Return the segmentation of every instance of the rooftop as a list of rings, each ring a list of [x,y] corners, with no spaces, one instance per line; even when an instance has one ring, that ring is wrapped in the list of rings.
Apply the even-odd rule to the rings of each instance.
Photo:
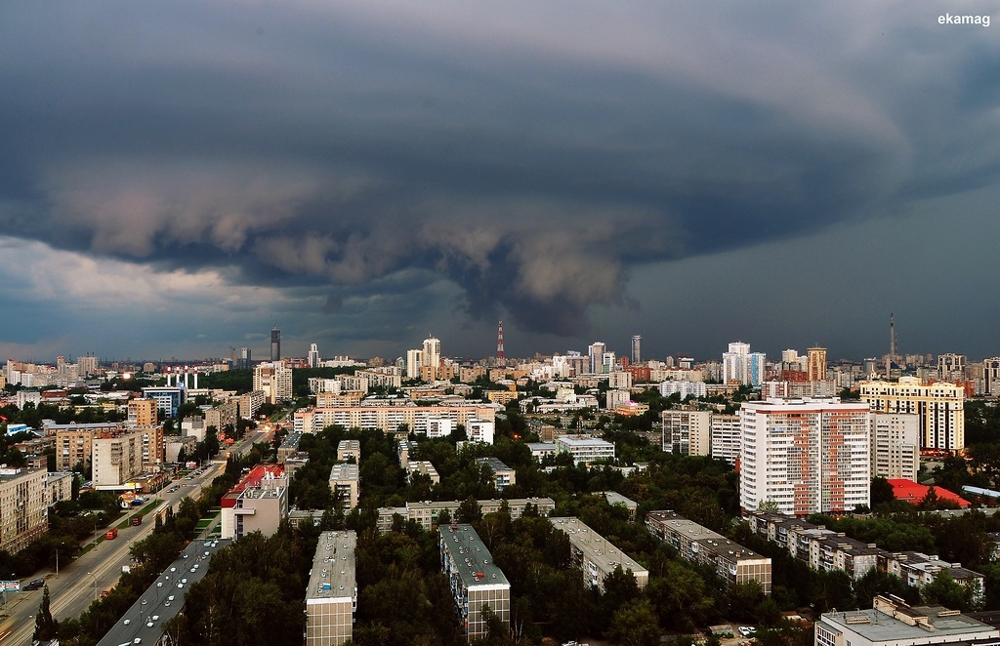
[[[484,545],[471,525],[462,524],[458,525],[439,526],[439,536],[442,542],[446,545],[456,564],[456,570],[466,588],[473,588],[477,586],[483,586],[510,585],[504,574],[493,562],[491,554]]]
[[[551,517],[550,521],[555,527],[567,533],[573,546],[580,550],[604,572],[612,572],[618,564],[625,570],[631,570],[633,574],[646,573],[646,569],[576,517]]]
[[[908,640],[927,642],[931,638],[938,643],[948,637],[967,636],[968,639],[1000,636],[1000,632],[990,626],[954,610],[950,610],[938,605],[912,607],[879,596],[876,600],[876,609],[857,611],[827,613],[822,615],[822,621],[834,625],[839,629],[852,631],[873,642],[900,642]]]
[[[608,446],[613,446],[613,444],[602,439],[586,435],[567,435],[556,438],[556,444],[561,443],[570,447],[599,446],[605,447]]]
[[[476,458],[476,462],[479,464],[488,466],[493,472],[502,471],[507,471],[512,470],[507,465],[497,458],[493,457],[485,457],[481,458]]]
[[[306,595],[306,604],[314,603],[318,600],[353,598],[356,592],[355,565],[356,531],[328,531],[322,533],[318,541]]]
[[[330,476],[329,480],[337,480],[341,481],[348,480],[359,480],[359,470],[357,464],[349,463],[340,463],[334,465],[331,470]]]

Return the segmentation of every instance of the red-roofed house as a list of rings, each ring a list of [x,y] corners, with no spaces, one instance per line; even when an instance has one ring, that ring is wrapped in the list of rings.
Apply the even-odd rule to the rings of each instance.
[[[968,508],[972,504],[955,493],[937,486],[929,487],[907,479],[890,479],[886,481],[892,486],[894,495],[897,500],[902,500],[917,505],[921,503],[932,489],[939,500],[954,504],[961,508]]]

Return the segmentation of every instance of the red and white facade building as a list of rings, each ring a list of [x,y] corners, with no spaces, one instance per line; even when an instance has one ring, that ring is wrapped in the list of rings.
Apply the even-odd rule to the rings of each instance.
[[[741,507],[746,512],[766,510],[800,517],[819,512],[851,512],[856,506],[870,506],[870,411],[867,403],[844,403],[835,398],[825,399],[777,399],[744,403],[740,411],[740,424],[742,443],[740,474]]]

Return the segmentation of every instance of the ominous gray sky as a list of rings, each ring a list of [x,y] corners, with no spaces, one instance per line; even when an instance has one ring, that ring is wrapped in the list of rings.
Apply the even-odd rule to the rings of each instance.
[[[494,352],[496,319],[504,318],[508,356],[578,349],[599,338],[623,353],[632,334],[641,333],[647,358],[680,352],[714,358],[738,338],[767,353],[819,343],[836,359],[886,352],[888,312],[895,312],[901,352],[964,352],[976,358],[1000,354],[995,280],[1000,232],[1000,26],[940,25],[944,12],[988,15],[995,2],[852,1],[724,3],[665,1],[645,2],[285,1],[2,3],[0,18],[0,354],[23,359],[92,352],[106,358],[219,356],[247,344],[263,355],[272,322],[282,327],[284,353],[303,355],[313,341],[323,354],[398,356],[433,331],[447,355],[485,356]]]

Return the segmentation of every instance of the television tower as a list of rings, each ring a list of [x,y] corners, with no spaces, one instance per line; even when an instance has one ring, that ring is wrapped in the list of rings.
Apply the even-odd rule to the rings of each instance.
[[[889,379],[891,374],[891,367],[896,358],[897,344],[894,327],[894,315],[890,312],[890,351],[886,361],[886,378]]]
[[[503,323],[501,319],[498,324],[498,332],[497,343],[496,360],[498,366],[505,366],[505,356],[503,334]]]

